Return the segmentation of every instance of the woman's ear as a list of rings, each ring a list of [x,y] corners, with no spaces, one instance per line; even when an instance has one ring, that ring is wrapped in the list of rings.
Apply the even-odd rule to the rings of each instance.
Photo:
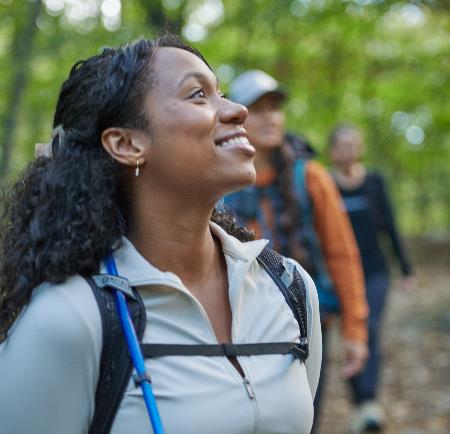
[[[144,165],[151,143],[149,133],[141,130],[113,127],[104,130],[101,135],[102,144],[105,150],[117,161],[122,164],[135,167],[138,160],[140,165]]]

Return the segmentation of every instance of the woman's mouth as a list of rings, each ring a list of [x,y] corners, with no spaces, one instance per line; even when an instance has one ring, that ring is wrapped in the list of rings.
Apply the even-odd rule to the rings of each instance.
[[[254,147],[250,143],[247,137],[243,135],[238,135],[216,143],[216,146],[223,148],[225,150],[241,152],[248,156],[253,157],[256,151]]]

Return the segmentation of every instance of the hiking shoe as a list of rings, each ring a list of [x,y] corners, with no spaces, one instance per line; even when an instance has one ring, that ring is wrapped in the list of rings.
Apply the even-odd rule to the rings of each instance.
[[[382,407],[375,401],[366,401],[358,406],[353,417],[350,428],[350,434],[359,434],[375,432],[381,432],[384,426],[385,416]]]

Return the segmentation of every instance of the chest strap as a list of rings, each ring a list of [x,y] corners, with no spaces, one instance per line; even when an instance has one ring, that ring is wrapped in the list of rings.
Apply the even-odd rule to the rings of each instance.
[[[226,357],[249,356],[276,354],[291,354],[294,358],[304,362],[308,356],[308,344],[306,338],[301,338],[301,343],[286,342],[243,344],[235,344],[231,343],[215,344],[190,345],[176,344],[141,344],[142,351],[145,358],[151,358],[169,356],[195,356],[218,357],[222,356]]]

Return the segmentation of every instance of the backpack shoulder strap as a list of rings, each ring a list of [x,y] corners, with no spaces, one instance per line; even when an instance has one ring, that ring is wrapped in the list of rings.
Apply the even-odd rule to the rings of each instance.
[[[318,236],[315,229],[314,220],[314,209],[308,189],[306,174],[308,160],[299,159],[295,161],[294,170],[294,185],[296,196],[298,199],[302,213],[302,218],[303,234],[314,268],[313,278],[318,291],[322,315],[332,312],[335,313],[339,311],[339,305],[325,260]]]
[[[306,297],[306,290],[304,281],[298,270],[293,263],[286,258],[266,246],[257,258],[258,263],[260,264],[275,282],[285,298],[286,301],[293,313],[299,325],[301,340],[301,344],[308,345],[307,338],[307,320]]]
[[[313,212],[311,204],[311,199],[307,188],[306,171],[306,167],[307,161],[303,159],[296,159],[294,166],[294,186],[296,193],[302,212],[303,223],[304,225],[313,226]]]
[[[100,364],[100,374],[97,386],[95,400],[95,411],[88,434],[105,434],[109,433],[131,375],[133,367],[117,310],[113,291],[108,287],[100,287],[92,277],[86,278],[96,298],[102,321],[103,337],[103,345]],[[146,321],[145,307],[137,291],[133,289],[134,298],[127,297],[128,308],[140,341],[144,332]]]

